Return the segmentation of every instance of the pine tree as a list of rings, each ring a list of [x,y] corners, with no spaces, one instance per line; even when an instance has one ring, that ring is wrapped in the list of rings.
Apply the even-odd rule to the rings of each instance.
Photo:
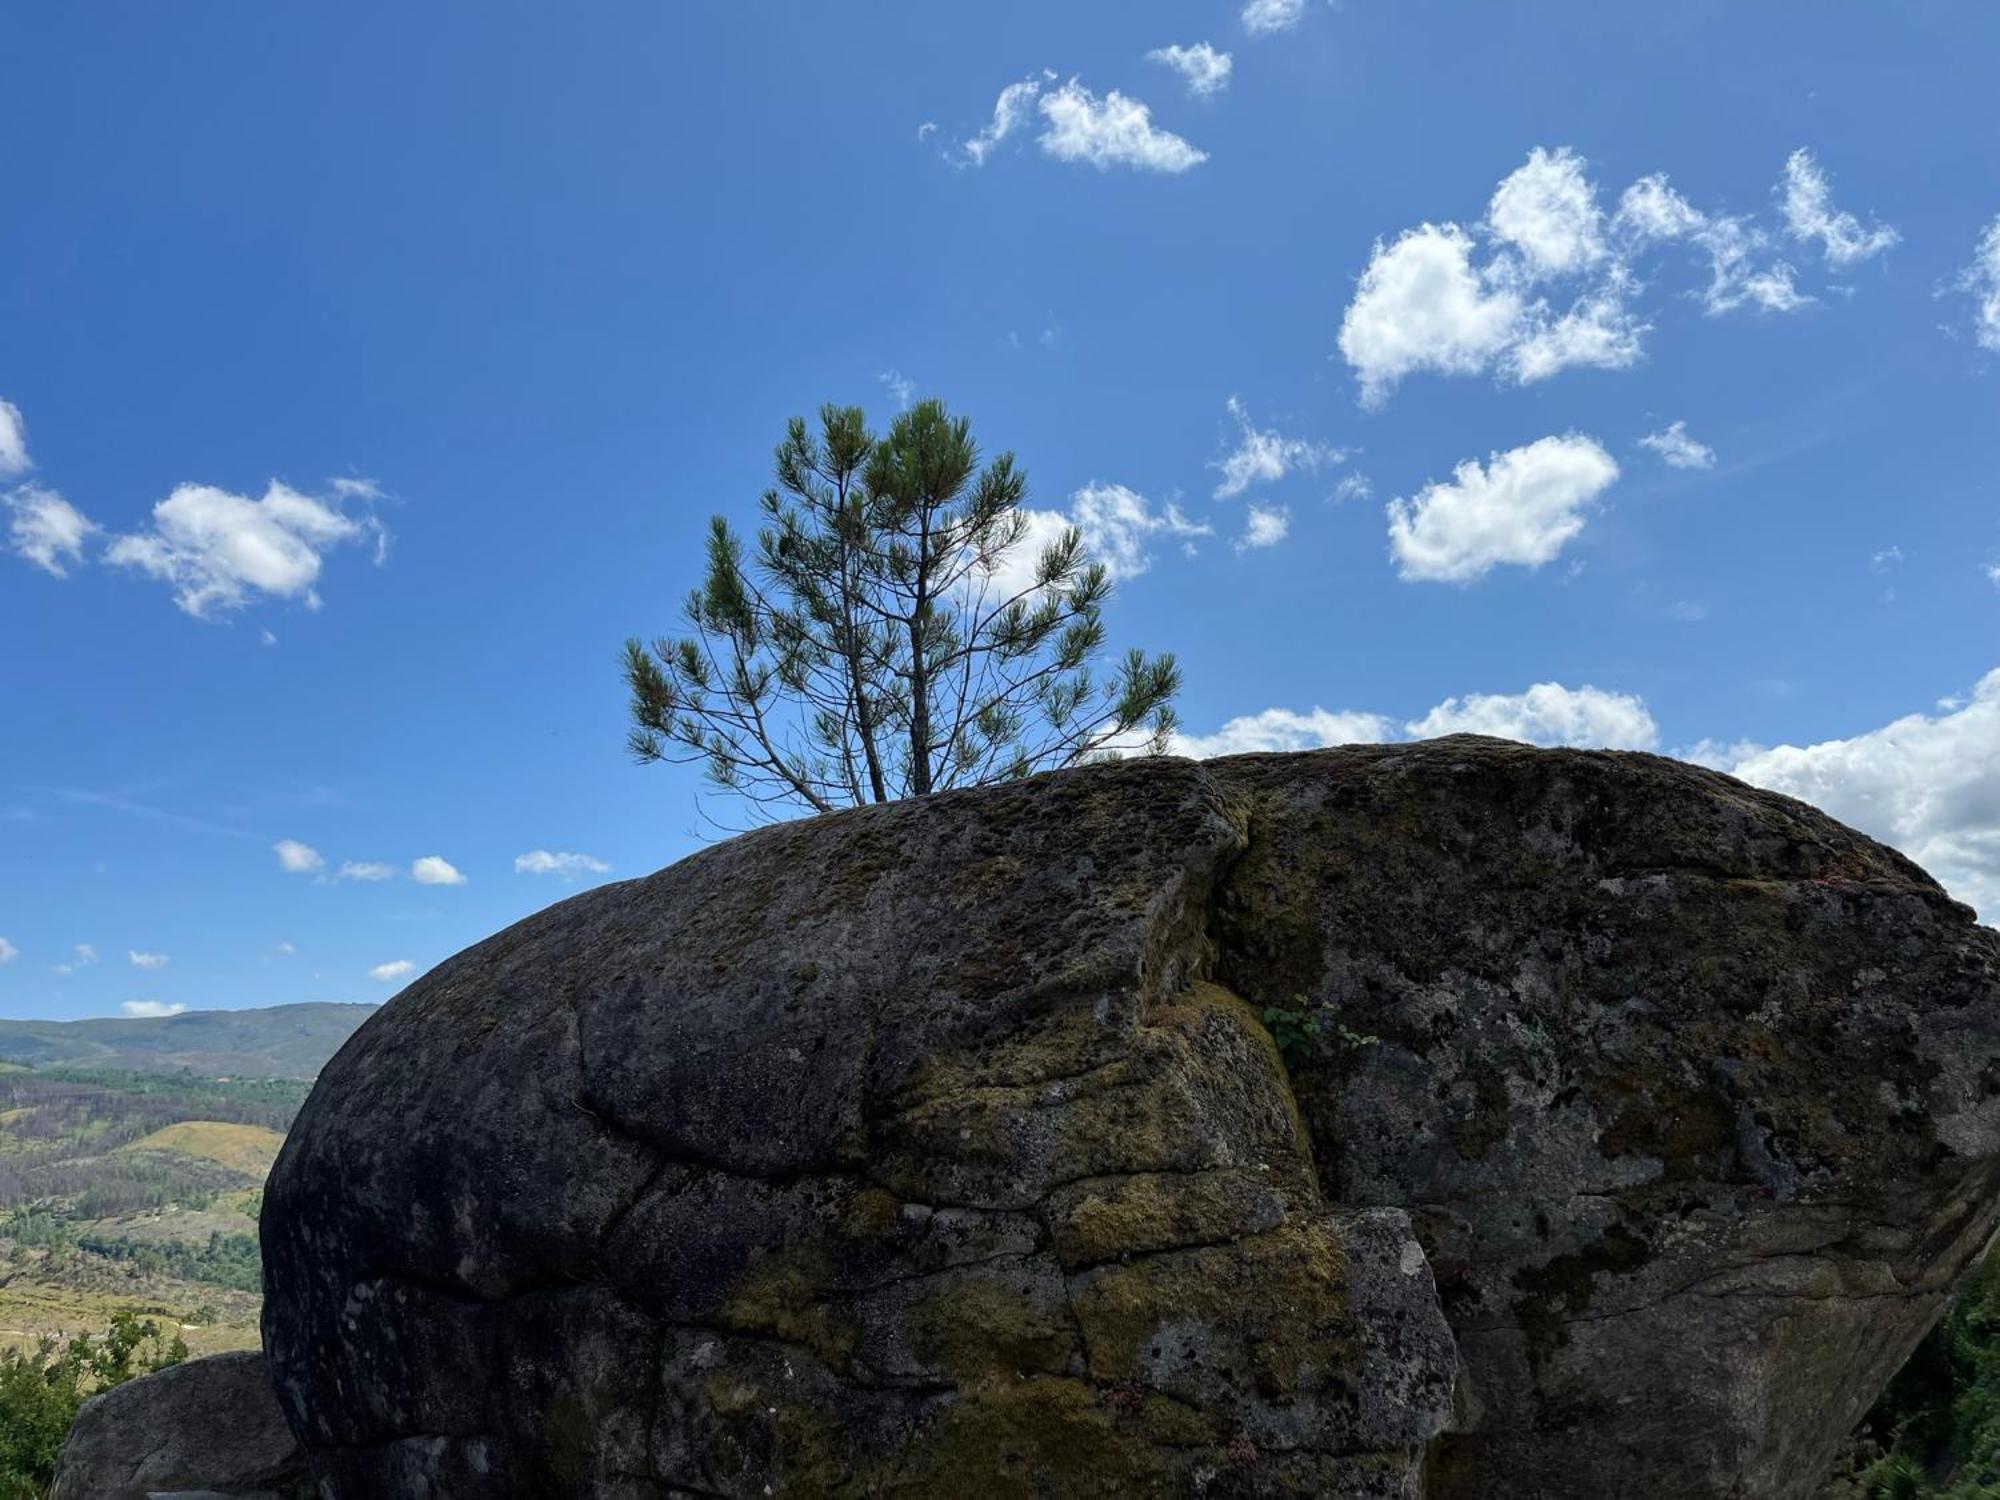
[[[685,602],[686,635],[625,644],[624,673],[631,695],[630,749],[639,761],[703,761],[711,777],[767,817],[789,808],[820,812],[1006,779],[1120,753],[1162,753],[1172,733],[1179,672],[1172,656],[1131,651],[1105,676],[1092,672],[1105,642],[1101,615],[1111,582],[1068,526],[1032,556],[1025,476],[1007,453],[982,466],[968,421],[927,400],[897,417],[885,438],[872,436],[858,407],[823,407],[817,435],[795,417],[776,453],[776,486],[762,495],[754,559],[722,516],[710,523],[705,583]]]

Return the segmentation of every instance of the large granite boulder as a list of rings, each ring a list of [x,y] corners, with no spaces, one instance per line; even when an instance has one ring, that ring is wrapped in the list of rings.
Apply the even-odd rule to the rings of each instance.
[[[217,1500],[306,1500],[314,1491],[302,1454],[274,1398],[264,1355],[252,1351],[217,1355],[188,1361],[116,1386],[83,1404],[64,1442],[49,1500],[176,1500],[183,1496],[213,1497]]]
[[[444,963],[374,1017],[321,1076],[265,1197],[266,1343],[283,1403],[330,1497],[680,1494],[1550,1496],[1802,1495],[1993,1228],[2000,1157],[2000,941],[1906,861],[1798,804],[1671,761],[1457,740],[1213,762],[1135,761],[771,828],[556,906]]]

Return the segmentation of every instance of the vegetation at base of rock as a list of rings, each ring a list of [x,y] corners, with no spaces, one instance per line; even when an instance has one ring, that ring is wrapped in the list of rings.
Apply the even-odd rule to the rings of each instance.
[[[624,676],[631,694],[629,747],[639,761],[695,762],[754,809],[822,812],[1024,776],[1124,750],[1163,751],[1175,726],[1171,704],[1180,684],[1174,658],[1132,651],[1101,679],[1091,671],[1105,644],[1101,613],[1112,587],[1106,566],[1087,557],[1080,531],[1067,525],[1044,544],[1032,535],[1025,476],[1007,452],[983,466],[968,423],[928,400],[899,415],[883,438],[869,432],[860,408],[823,407],[816,435],[797,417],[776,452],[776,486],[763,495],[754,562],[724,517],[711,520],[705,583],[685,601],[686,636],[625,643]]]
[[[189,1351],[178,1335],[169,1337],[155,1321],[127,1313],[116,1315],[102,1336],[79,1335],[65,1342],[45,1337],[33,1349],[0,1349],[0,1500],[38,1500],[53,1479],[60,1446],[79,1408],[90,1396],[135,1377],[184,1361]]]
[[[1863,1425],[1858,1444],[1864,1454],[1879,1453],[1861,1472],[1862,1492],[1872,1500],[2000,1500],[2000,1256],[1989,1256],[1966,1282],[1952,1308],[1893,1381]]]

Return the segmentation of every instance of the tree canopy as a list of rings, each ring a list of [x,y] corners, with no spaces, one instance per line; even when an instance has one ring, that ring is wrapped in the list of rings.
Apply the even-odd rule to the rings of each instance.
[[[762,495],[754,547],[716,515],[707,534],[705,581],[685,601],[685,634],[625,643],[624,675],[631,694],[630,750],[639,761],[701,761],[712,779],[768,818],[788,809],[821,812],[1005,779],[1121,753],[1161,753],[1172,735],[1179,674],[1173,657],[1132,650],[1100,672],[1110,579],[1073,526],[1041,527],[1024,507],[1028,482],[1010,452],[983,463],[967,420],[928,400],[897,416],[885,437],[871,434],[859,407],[824,406],[816,430],[794,417],[775,455],[775,485]]]

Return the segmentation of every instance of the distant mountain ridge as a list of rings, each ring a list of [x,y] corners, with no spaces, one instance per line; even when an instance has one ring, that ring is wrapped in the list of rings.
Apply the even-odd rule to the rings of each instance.
[[[371,1004],[315,1002],[260,1008],[196,1011],[160,1018],[103,1018],[72,1021],[0,1020],[0,1060],[42,1067],[95,1068],[154,1073],[186,1071],[212,1077],[311,1079],[377,1007]]]

